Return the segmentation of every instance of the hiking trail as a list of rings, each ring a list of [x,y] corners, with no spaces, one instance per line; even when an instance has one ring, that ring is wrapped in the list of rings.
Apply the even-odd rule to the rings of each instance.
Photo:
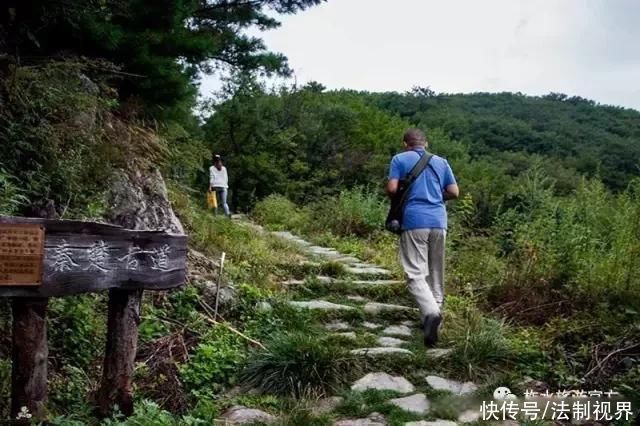
[[[235,215],[231,218],[237,223],[252,228],[259,233],[269,233],[302,248],[308,262],[332,261],[341,264],[346,272],[346,276],[334,277],[320,275],[309,277],[303,280],[287,280],[280,284],[293,289],[305,288],[310,283],[314,284],[308,291],[300,292],[292,291],[293,297],[289,304],[295,308],[321,311],[327,315],[321,315],[322,326],[327,333],[343,340],[346,346],[356,346],[349,350],[354,355],[371,358],[373,366],[379,366],[383,360],[384,369],[373,369],[351,384],[351,391],[362,392],[370,389],[395,392],[398,396],[386,402],[412,414],[431,419],[403,423],[407,426],[449,426],[479,421],[480,416],[479,405],[475,403],[457,414],[457,421],[439,419],[431,415],[432,401],[426,393],[418,391],[417,386],[435,393],[450,394],[452,398],[470,397],[480,388],[475,383],[452,380],[430,371],[422,376],[422,383],[416,383],[415,374],[412,382],[402,375],[403,357],[421,357],[436,360],[449,356],[451,349],[444,347],[427,349],[422,346],[422,334],[418,309],[406,303],[389,301],[381,303],[372,298],[372,294],[388,291],[399,295],[406,293],[403,281],[394,279],[392,272],[380,266],[365,262],[351,255],[344,254],[333,248],[316,245],[288,231],[270,231],[250,221],[244,215]],[[383,415],[374,411],[365,417],[337,419],[333,426],[375,426],[388,424]],[[265,421],[271,414],[247,407],[237,406],[228,411],[233,415],[222,416],[229,420],[244,418],[240,413],[244,410],[255,421]],[[319,414],[330,413],[343,402],[343,397],[333,396],[319,400],[313,412]],[[300,293],[310,296],[300,299]],[[363,340],[369,344],[362,345]]]

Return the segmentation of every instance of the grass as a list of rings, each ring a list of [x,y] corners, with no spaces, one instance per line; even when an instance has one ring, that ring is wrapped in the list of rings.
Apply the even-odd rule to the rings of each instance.
[[[170,197],[177,214],[191,237],[191,243],[195,248],[212,257],[218,258],[221,252],[225,252],[227,260],[226,267],[227,274],[236,282],[275,288],[278,282],[292,276],[296,266],[304,260],[301,249],[297,246],[274,236],[265,234],[258,237],[259,233],[256,229],[231,221],[226,218],[212,215],[202,207],[198,205],[187,195],[177,190],[170,190]]]
[[[249,361],[243,375],[243,382],[245,386],[256,388],[264,392],[282,395],[299,397],[304,396],[325,396],[333,393],[363,371],[362,360],[349,354],[341,345],[332,345],[326,340],[317,335],[295,333],[282,333],[274,336],[268,344],[267,350],[255,353]]]
[[[431,389],[424,380],[429,373],[463,381],[472,380],[481,386],[479,393],[484,395],[500,384],[516,390],[525,375],[544,380],[554,376],[553,385],[570,382],[580,376],[579,366],[590,361],[590,346],[580,345],[583,333],[597,333],[607,348],[620,344],[610,329],[613,313],[598,308],[598,312],[608,312],[609,317],[598,316],[598,325],[586,313],[580,322],[576,316],[552,319],[547,327],[535,327],[517,322],[508,323],[489,311],[487,287],[503,293],[504,283],[493,283],[505,264],[491,262],[497,249],[494,243],[485,246],[473,239],[467,248],[451,247],[459,254],[453,257],[441,346],[453,348],[450,355],[441,359],[426,358],[419,329],[415,326],[413,335],[403,347],[412,351],[415,356],[365,358],[350,355],[349,349],[375,346],[383,328],[407,319],[418,321],[417,312],[386,312],[372,316],[363,312],[362,303],[347,299],[347,295],[360,295],[371,301],[415,306],[403,283],[388,285],[357,285],[341,263],[329,261],[310,262],[295,245],[223,218],[216,218],[179,194],[173,194],[178,213],[191,233],[193,247],[214,258],[222,249],[227,253],[229,277],[235,282],[239,297],[233,308],[224,314],[229,323],[249,337],[263,343],[267,349],[262,350],[235,336],[218,335],[204,322],[197,301],[200,296],[194,287],[177,290],[164,299],[146,300],[145,317],[163,316],[179,321],[198,335],[189,347],[189,356],[181,368],[183,382],[191,394],[190,406],[184,407],[185,416],[172,415],[170,424],[197,424],[189,422],[215,418],[229,406],[239,404],[263,409],[278,416],[281,425],[329,425],[339,418],[362,418],[375,411],[383,413],[388,424],[399,425],[415,420],[455,419],[468,401]],[[278,213],[274,219],[267,211],[260,213],[260,221],[276,221],[267,227],[294,231],[317,243],[391,269],[397,279],[402,276],[397,259],[396,237],[373,230],[365,236],[341,233],[330,227],[324,230],[304,222],[313,216],[303,208],[295,215]],[[416,386],[416,392],[425,392],[432,404],[431,413],[422,417],[407,414],[387,402],[398,395],[381,392],[354,393],[348,389],[352,382],[370,371],[384,371],[405,377]],[[322,299],[359,308],[351,311],[311,311],[292,308],[287,301]],[[146,344],[178,330],[175,325],[145,319],[141,332]],[[339,395],[346,397],[336,412],[328,415],[314,415],[312,408],[317,397]],[[356,333],[355,339],[338,336],[324,329],[323,324],[337,319],[348,322]],[[620,389],[638,381],[638,370],[633,368],[618,376]],[[164,414],[155,412],[153,406],[141,404],[139,409],[150,419],[163,419]],[[630,312],[617,314],[616,322],[626,315],[630,335],[635,313]],[[278,283],[287,278],[302,279],[304,284],[284,287]],[[229,388],[240,383],[244,390],[242,395],[227,396]],[[360,324],[365,320],[381,324],[377,330],[369,330]],[[559,354],[565,364],[551,366],[548,359]],[[336,278],[330,285],[317,280],[318,274]],[[133,424],[147,424],[139,416]],[[150,396],[141,388],[139,395]],[[470,258],[462,267],[456,264]],[[474,280],[477,273],[486,275]],[[294,207],[282,204],[285,210]]]

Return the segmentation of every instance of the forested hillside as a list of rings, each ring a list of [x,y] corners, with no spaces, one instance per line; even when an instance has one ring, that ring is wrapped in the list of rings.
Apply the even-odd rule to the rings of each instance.
[[[560,160],[563,166],[589,176],[598,176],[610,187],[618,190],[626,187],[630,178],[640,174],[638,163],[640,156],[640,113],[635,110],[597,104],[593,101],[579,97],[553,93],[540,97],[527,96],[523,94],[505,93],[496,94],[482,93],[463,95],[436,94],[428,89],[415,89],[412,93],[404,95],[394,94],[371,94],[374,103],[383,109],[394,113],[417,125],[427,128],[442,128],[451,138],[469,144],[472,156],[495,155],[503,151],[537,154]]]

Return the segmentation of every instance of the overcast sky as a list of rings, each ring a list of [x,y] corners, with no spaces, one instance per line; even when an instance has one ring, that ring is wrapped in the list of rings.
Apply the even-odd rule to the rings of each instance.
[[[417,85],[430,87],[437,92],[516,91],[534,95],[559,92],[586,97],[604,103],[640,109],[640,0],[330,0],[324,4],[295,15],[281,17],[282,27],[261,34],[269,49],[286,54],[299,84],[315,79],[331,89],[348,88],[375,91],[406,91]],[[201,92],[205,97],[218,86],[216,79],[210,76],[203,81]]]

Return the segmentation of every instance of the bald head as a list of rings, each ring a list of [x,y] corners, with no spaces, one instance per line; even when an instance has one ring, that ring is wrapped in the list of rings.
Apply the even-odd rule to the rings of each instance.
[[[407,129],[404,134],[403,139],[404,143],[409,147],[424,146],[426,145],[426,137],[424,133],[419,129],[415,128]]]

